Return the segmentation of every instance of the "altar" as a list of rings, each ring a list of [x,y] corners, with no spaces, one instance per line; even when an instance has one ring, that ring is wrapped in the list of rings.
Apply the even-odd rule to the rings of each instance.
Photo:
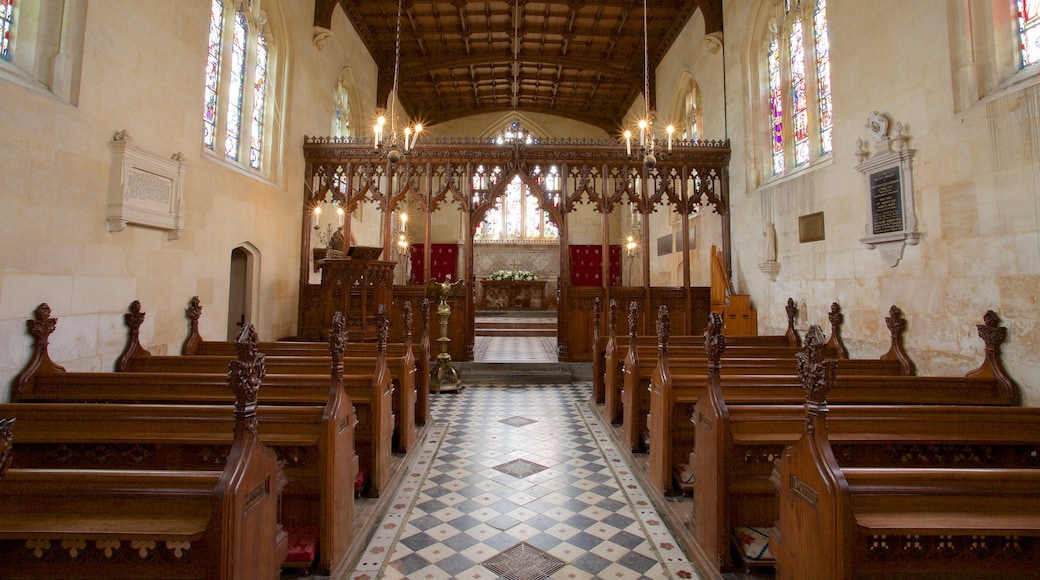
[[[481,309],[492,310],[527,309],[542,309],[546,307],[545,294],[546,281],[542,280],[517,281],[509,280],[496,280],[482,279],[481,284],[481,297],[479,303]]]

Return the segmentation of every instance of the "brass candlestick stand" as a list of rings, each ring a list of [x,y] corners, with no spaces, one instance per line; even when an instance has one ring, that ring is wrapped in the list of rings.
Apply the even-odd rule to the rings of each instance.
[[[463,388],[457,371],[451,363],[451,357],[448,352],[448,343],[452,340],[448,336],[448,323],[451,311],[450,301],[454,298],[462,284],[462,279],[451,284],[449,276],[442,284],[432,280],[427,284],[427,295],[439,299],[437,310],[439,326],[439,336],[440,350],[435,359],[435,365],[430,374],[430,392],[457,392]]]

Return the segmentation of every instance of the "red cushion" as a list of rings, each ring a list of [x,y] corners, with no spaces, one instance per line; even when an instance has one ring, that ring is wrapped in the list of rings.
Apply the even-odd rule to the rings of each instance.
[[[288,552],[285,565],[299,564],[308,565],[315,560],[318,551],[319,537],[320,533],[318,527],[298,526],[287,526],[286,529],[288,533]]]

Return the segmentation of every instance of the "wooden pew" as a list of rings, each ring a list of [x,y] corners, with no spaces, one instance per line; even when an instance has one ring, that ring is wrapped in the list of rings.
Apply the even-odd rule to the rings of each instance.
[[[129,469],[210,469],[221,460],[231,442],[231,417],[223,405],[53,403],[20,403],[0,404],[0,415],[19,417],[20,427],[18,466],[39,468],[53,466],[84,468],[100,465]],[[293,539],[288,564],[309,568],[314,561],[320,573],[328,573],[343,562],[352,540],[354,484],[359,462],[354,452],[354,408],[339,382],[340,365],[333,366],[335,377],[324,405],[264,405],[259,408],[263,442],[275,451],[289,478],[282,500],[282,520]],[[329,334],[334,361],[341,359],[346,339],[342,321],[335,322]],[[248,345],[254,348],[255,333]]]
[[[657,337],[638,336],[639,316],[637,303],[630,301],[628,320],[629,333],[627,342],[616,338],[616,304],[612,299],[610,319],[604,350],[604,414],[614,424],[625,424],[624,408],[626,397],[633,400],[632,406],[640,409],[629,409],[630,416],[637,417],[645,416],[646,404],[645,389],[625,390],[626,375],[632,374],[630,381],[642,380],[644,388],[656,364]],[[800,340],[794,328],[794,318],[798,314],[792,298],[787,302],[788,329],[784,335],[769,335],[733,337],[733,347],[749,347],[743,352],[747,356],[760,356],[760,348],[768,351],[768,356],[781,356],[786,352],[792,356],[800,345]],[[680,348],[700,349],[703,345],[703,335],[672,336],[671,346],[678,355]],[[841,323],[838,317],[838,325],[832,324],[833,329],[831,341],[838,353],[847,357],[847,351],[841,342],[837,327]],[[633,427],[634,436],[630,433],[624,439],[638,449],[638,434],[643,430]]]
[[[234,361],[227,380],[235,395],[232,443],[222,470],[146,470],[27,468],[10,467],[0,473],[0,572],[4,578],[204,578],[213,579],[278,578],[287,550],[287,536],[279,521],[279,501],[287,480],[274,452],[262,443],[257,433],[256,397],[263,378],[263,360],[262,356]],[[9,420],[0,431],[10,454],[13,423]]]
[[[646,421],[649,433],[648,476],[653,485],[666,494],[674,491],[673,480],[684,477],[676,472],[676,466],[686,462],[689,451],[693,449],[696,430],[690,420],[696,403],[706,387],[709,359],[702,347],[703,358],[672,359],[670,337],[665,335],[660,341],[657,363],[648,388],[650,416]],[[759,391],[740,388],[740,382],[755,381],[758,386],[800,384],[797,374],[796,358],[793,352],[789,357],[772,358],[764,355],[756,357],[724,356],[725,364],[720,368],[721,380],[728,388],[728,396],[735,400],[748,396],[756,397]],[[879,359],[874,360],[842,358],[842,375],[913,375],[917,370],[902,346],[906,322],[899,309],[893,306],[886,320],[892,336],[889,351]],[[838,338],[841,325],[840,309],[834,304],[829,315],[832,332],[822,351],[833,356],[839,355],[844,347]],[[710,322],[704,338],[719,331],[715,322]],[[683,482],[684,489],[689,489],[689,482]],[[693,357],[688,349],[683,356]],[[741,377],[730,379],[733,374]]]
[[[220,372],[234,348],[230,342],[194,340],[196,354],[189,356],[154,356],[139,343],[139,330],[144,318],[139,301],[134,301],[124,317],[129,328],[127,345],[116,363],[116,371],[149,372],[205,373]],[[416,399],[417,367],[411,348],[412,309],[410,301],[404,304],[404,342],[394,345],[395,356],[388,343],[386,360],[393,386],[393,411],[394,417],[393,452],[405,453],[414,445],[416,437]],[[267,366],[269,374],[323,374],[329,372],[331,360],[328,354],[329,346],[326,342],[280,342],[262,342],[260,347],[267,355]],[[343,360],[343,372],[349,375],[363,375],[374,370],[377,359],[377,344],[352,342],[347,345],[348,351]],[[197,317],[192,316],[192,328],[197,328]],[[383,310],[377,316],[386,315]],[[284,351],[292,354],[276,354]]]
[[[754,385],[761,377],[720,377],[721,354],[727,338],[718,331],[721,321],[713,320],[705,344],[711,358],[707,388],[697,401],[692,421],[695,426],[693,462],[695,527],[694,536],[709,558],[724,568],[730,567],[729,540],[735,522],[741,525],[766,525],[775,519],[774,490],[767,484],[769,459],[777,457],[783,446],[796,440],[790,423],[775,420],[784,413],[776,409],[785,404],[793,410],[796,429],[809,377],[819,375],[818,364],[823,358],[823,332],[815,324],[806,336],[806,351],[799,354],[799,384],[785,387],[777,384]],[[843,375],[831,394],[833,400],[852,405],[932,405],[917,411],[892,411],[895,416],[941,410],[936,405],[969,405],[990,407],[1003,412],[1019,402],[1017,385],[1004,375],[996,344],[991,344],[992,332],[985,335],[987,357],[982,366],[971,374],[986,374],[990,378]],[[856,418],[858,410],[843,411],[841,428],[850,431],[847,441],[858,440],[878,445],[895,443],[903,436],[909,442],[923,443],[936,440],[935,432],[921,431],[906,425],[896,435],[866,432]],[[739,412],[742,405],[765,404],[762,416]],[[1020,421],[1027,424],[1040,418],[1036,411],[1023,411]],[[741,380],[745,383],[728,388],[726,378]],[[1013,431],[1005,436],[1012,444],[1021,444]],[[832,363],[839,373],[847,360]],[[1006,384],[995,376],[999,374],[1008,380]],[[1035,428],[1023,432],[1038,433]],[[962,427],[950,424],[954,430]]]
[[[645,451],[651,444],[647,416],[654,402],[651,380],[658,366],[662,344],[659,336],[653,346],[641,343],[633,347],[631,341],[623,367],[622,412],[622,439],[632,452]],[[730,349],[726,356],[726,372],[733,374],[747,374],[766,375],[795,374],[795,355],[799,349],[788,344],[789,336],[795,336],[793,327],[789,327],[789,335],[775,336],[738,337],[742,344]],[[669,362],[674,375],[690,375],[706,377],[708,359],[703,351],[703,336],[680,336],[668,339],[670,349]],[[830,338],[825,346],[832,357],[848,359],[847,350],[841,340],[840,331],[843,316],[837,303],[833,303],[829,315],[832,330]],[[895,361],[858,361],[848,363],[846,370],[860,367],[871,374],[904,374]],[[671,401],[657,402],[661,409],[675,409]],[[746,344],[750,339],[761,339],[763,344]],[[767,345],[769,339],[776,344]],[[793,300],[789,306],[793,309]]]
[[[46,354],[46,343],[54,327],[52,323],[47,329],[34,333],[35,348],[33,357],[15,380],[11,398],[16,402],[59,402],[193,404],[228,404],[230,399],[221,386],[227,375],[218,373],[124,372],[66,372],[64,368],[54,364]],[[266,405],[290,405],[327,406],[331,389],[342,388],[353,404],[356,418],[354,444],[361,468],[369,473],[368,494],[376,497],[383,492],[391,476],[391,446],[394,421],[392,411],[392,387],[385,361],[385,351],[380,348],[374,368],[360,374],[346,374],[338,372],[335,385],[331,373],[266,375],[261,402]],[[384,317],[379,325],[379,345],[385,345],[386,326]]]
[[[815,379],[806,385],[805,424],[799,441],[783,452],[779,465],[779,532],[774,534],[779,578],[822,579],[880,578],[885,576],[941,578],[1036,578],[1040,569],[1040,468],[947,468],[841,467],[837,461],[838,453],[831,442],[834,425],[828,416],[827,395],[831,381]],[[834,367],[829,361],[823,374],[833,376]],[[966,427],[975,431],[971,422],[951,427]]]

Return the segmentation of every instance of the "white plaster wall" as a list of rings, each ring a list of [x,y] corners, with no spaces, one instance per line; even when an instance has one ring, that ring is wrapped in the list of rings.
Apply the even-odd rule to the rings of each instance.
[[[259,251],[259,320],[254,320],[263,339],[293,334],[296,323],[302,213],[303,135],[327,134],[332,107],[331,96],[340,69],[349,64],[368,103],[374,100],[375,68],[341,13],[336,16],[333,39],[322,53],[312,46],[313,9],[299,10],[297,2],[266,0],[264,6],[278,34],[276,50],[287,50],[288,58],[278,63],[283,84],[270,95],[269,105],[285,110],[275,121],[281,134],[281,160],[268,179],[257,179],[203,155],[201,117],[210,1],[188,0],[166,3],[108,0],[89,4],[78,106],[71,106],[0,78],[0,98],[7,112],[0,139],[0,281],[0,401],[9,400],[9,383],[29,358],[31,342],[24,325],[38,304],[48,302],[59,324],[49,346],[52,358],[70,370],[110,370],[124,343],[126,332],[122,317],[132,299],[140,300],[147,315],[141,339],[154,352],[178,352],[187,330],[184,311],[191,296],[198,295],[203,304],[202,334],[222,338],[226,323],[231,249],[248,241]],[[185,233],[172,242],[163,231],[134,226],[116,234],[107,232],[105,209],[113,133],[126,129],[137,145],[165,157],[180,151],[185,156]]]
[[[835,300],[842,306],[846,319],[843,335],[853,356],[876,357],[887,349],[889,334],[883,321],[891,305],[898,305],[910,320],[905,343],[921,374],[962,374],[980,364],[984,349],[975,327],[990,308],[1003,318],[1009,337],[1003,351],[1005,365],[1022,387],[1027,405],[1040,405],[1040,333],[1036,289],[1040,284],[1040,161],[1037,135],[1040,124],[1040,91],[1034,84],[957,111],[948,34],[964,27],[948,21],[944,4],[887,0],[871,3],[829,3],[834,113],[834,158],[798,175],[761,185],[756,181],[761,157],[752,140],[755,128],[750,95],[757,85],[748,63],[758,52],[749,28],[758,25],[772,1],[725,3],[728,128],[734,154],[730,170],[733,217],[734,274],[758,306],[761,333],[778,333],[785,327],[784,303],[789,296],[807,305],[803,319],[826,325],[826,311]],[[856,140],[868,138],[864,124],[870,111],[879,110],[907,127],[916,156],[914,160],[914,194],[922,242],[906,250],[897,267],[890,267],[859,242],[866,219],[866,187],[855,158]],[[774,283],[756,267],[765,258],[761,232],[764,221],[773,221],[777,227],[780,274]],[[820,211],[825,213],[826,240],[799,244],[798,216]]]

